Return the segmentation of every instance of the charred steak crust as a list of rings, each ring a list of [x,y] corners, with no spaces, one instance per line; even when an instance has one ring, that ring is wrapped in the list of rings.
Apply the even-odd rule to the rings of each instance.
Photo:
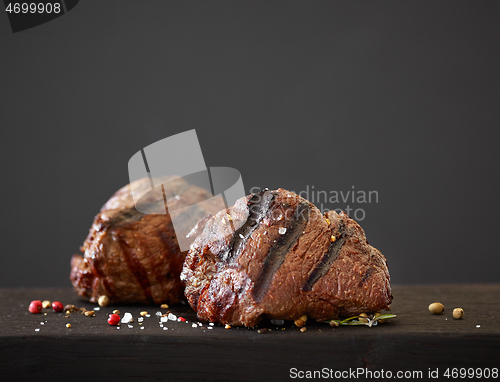
[[[186,252],[180,252],[170,214],[143,214],[136,209],[131,193],[131,189],[147,189],[150,185],[150,180],[146,178],[133,182],[116,192],[96,216],[86,240],[81,248],[83,255],[73,255],[71,262],[70,280],[79,296],[96,303],[100,295],[107,295],[113,303],[175,303],[184,299],[183,286],[179,278]],[[165,211],[165,198],[173,198],[177,200],[185,200],[190,204],[208,199],[212,195],[206,190],[189,184],[182,179],[165,178],[166,186],[149,193],[140,201],[142,207],[152,211]],[[210,213],[215,213],[218,209],[213,211],[198,209],[199,216],[187,217],[195,222]]]
[[[185,284],[185,296],[201,320],[233,325],[254,326],[264,318],[295,320],[305,314],[316,320],[324,320],[367,312],[373,312],[386,308],[392,300],[389,273],[385,257],[376,249],[367,243],[363,229],[344,213],[329,212],[324,215],[311,203],[290,191],[281,189],[274,191],[265,190],[238,200],[234,206],[218,213],[208,220],[204,229],[191,246],[184,263],[181,279]]]

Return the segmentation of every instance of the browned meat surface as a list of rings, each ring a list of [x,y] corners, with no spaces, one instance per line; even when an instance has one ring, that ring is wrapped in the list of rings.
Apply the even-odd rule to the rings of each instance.
[[[304,315],[317,320],[322,320],[373,312],[386,308],[392,300],[389,275],[385,257],[376,249],[367,243],[363,229],[352,219],[345,214],[330,211],[324,215],[310,202],[287,190],[280,189],[276,191],[267,190],[239,199],[233,207],[219,212],[208,220],[202,233],[196,238],[186,258],[181,278],[186,285],[185,294],[190,304],[201,320],[253,327],[264,318],[294,320]]]
[[[100,295],[107,295],[113,303],[175,303],[183,299],[183,287],[179,278],[186,252],[180,252],[171,219],[170,214],[154,214],[155,211],[165,211],[163,193],[160,188],[145,195],[140,202],[152,214],[144,214],[136,210],[130,188],[136,190],[149,189],[150,179],[144,178],[124,187],[115,193],[96,216],[87,238],[81,248],[84,255],[76,255],[72,256],[70,279],[75,289],[80,296],[96,303]],[[187,183],[179,178],[164,185],[166,199],[177,203],[194,204],[212,196],[207,190]],[[183,218],[187,227],[194,227],[198,221],[207,215],[219,211],[209,203],[205,203],[205,208],[197,208],[194,213]]]

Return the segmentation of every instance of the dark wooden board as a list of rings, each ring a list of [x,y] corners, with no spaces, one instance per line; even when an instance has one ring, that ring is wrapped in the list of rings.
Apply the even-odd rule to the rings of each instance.
[[[96,311],[96,317],[87,317],[77,312],[71,313],[66,319],[65,314],[44,310],[47,314],[30,314],[27,307],[32,299],[57,301],[91,309],[97,305],[80,300],[71,288],[49,289],[0,289],[0,369],[3,375],[10,375],[9,380],[31,377],[51,379],[64,376],[72,380],[99,380],[102,375],[119,379],[150,379],[188,381],[290,381],[290,369],[295,367],[299,371],[330,369],[334,371],[347,371],[360,368],[372,371],[421,371],[423,378],[415,380],[426,380],[429,370],[439,368],[440,380],[450,380],[441,376],[447,368],[500,368],[500,284],[470,285],[446,285],[393,286],[394,298],[390,313],[396,314],[398,318],[372,328],[364,326],[331,328],[328,324],[307,322],[307,332],[301,332],[290,322],[279,328],[268,323],[262,324],[272,330],[260,335],[256,329],[236,328],[227,329],[219,325],[191,326],[198,321],[194,312],[186,305],[173,306],[168,309],[175,315],[184,317],[188,322],[167,321],[161,329],[156,312],[168,311],[157,306],[108,306]],[[135,320],[130,329],[125,323],[118,329],[107,324],[107,315],[114,309],[132,313]],[[446,305],[443,315],[430,315],[427,306],[436,300]],[[462,320],[453,320],[452,309],[460,306],[466,311]],[[152,317],[144,318],[143,325],[138,324],[139,311],[147,310]],[[71,323],[71,328],[66,328],[66,323]]]

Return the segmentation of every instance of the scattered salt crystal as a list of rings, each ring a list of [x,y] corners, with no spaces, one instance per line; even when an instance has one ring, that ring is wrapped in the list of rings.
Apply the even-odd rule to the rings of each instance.
[[[192,323],[192,327],[195,328],[197,327],[197,324],[196,323]]]
[[[40,331],[40,329],[38,328],[36,329],[34,330],[36,331]]]
[[[279,221],[283,219],[283,215],[281,214],[280,214],[277,220]]]
[[[152,316],[150,314],[146,314],[146,315],[144,316],[148,318]]]
[[[142,329],[140,330],[144,329],[143,325],[140,329]]]
[[[214,329],[212,328],[214,327],[211,326],[207,327],[207,329]]]
[[[120,329],[120,326],[117,326],[117,329]]]
[[[202,326],[202,323],[198,322],[198,326]]]
[[[44,325],[44,322],[40,322],[41,325]]]
[[[163,314],[159,311],[157,311],[156,314],[156,316],[160,316]]]
[[[167,317],[168,317],[169,320],[173,321],[177,320],[177,316],[173,315],[175,314],[169,313]]]
[[[123,317],[121,321],[121,323],[126,323],[128,324],[133,318],[131,313],[127,312],[125,312]]]
[[[133,328],[133,325],[128,325],[129,328]]]
[[[214,326],[214,323],[209,323],[210,326]]]
[[[168,328],[166,327],[164,327],[163,330],[168,330]]]
[[[284,234],[286,233],[287,229],[283,227],[280,227],[279,230],[279,234],[283,235]]]
[[[476,325],[476,328],[480,328],[481,325]]]
[[[244,237],[240,232],[239,236],[240,238],[244,239]]]
[[[144,318],[143,317],[139,317],[138,320],[138,322],[143,322]]]
[[[100,309],[100,307],[96,307],[92,309],[95,311],[99,311]]]
[[[158,325],[162,328],[165,326],[162,324]]]
[[[161,318],[160,316],[160,321],[163,322],[167,322],[169,318],[168,316],[162,316]]]

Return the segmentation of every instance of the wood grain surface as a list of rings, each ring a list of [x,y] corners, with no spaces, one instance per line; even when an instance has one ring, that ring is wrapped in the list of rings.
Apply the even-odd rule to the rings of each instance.
[[[333,329],[325,323],[307,322],[306,331],[302,332],[289,321],[280,327],[264,321],[258,328],[265,327],[272,330],[260,335],[257,329],[237,328],[226,329],[219,325],[198,324],[195,313],[187,306],[183,305],[162,309],[158,306],[108,306],[95,311],[95,317],[87,317],[77,311],[68,315],[47,309],[40,314],[28,313],[29,302],[35,299],[57,301],[92,310],[96,305],[80,300],[71,288],[47,289],[0,289],[0,368],[2,380],[49,379],[64,377],[70,380],[100,380],[105,378],[143,380],[210,381],[284,381],[301,378],[290,378],[292,367],[299,371],[320,371],[327,368],[330,376],[336,371],[362,370],[392,372],[394,379],[398,371],[422,371],[414,380],[429,380],[428,372],[438,369],[440,378],[431,380],[451,380],[442,376],[447,368],[500,368],[500,284],[468,285],[470,284],[393,286],[394,301],[390,312],[398,317],[372,328],[365,326],[346,326]],[[132,313],[135,320],[132,324],[121,324],[119,329],[108,324],[107,317],[114,309]],[[187,322],[169,321],[161,326],[157,312],[167,312],[185,318]],[[432,315],[427,308],[429,304],[436,301],[444,304],[445,312],[441,315]],[[456,307],[464,308],[465,316],[459,320],[452,318],[452,310]],[[143,318],[142,326],[138,321],[140,311],[147,311],[152,316]],[[357,379],[363,380],[366,375],[360,373]]]

